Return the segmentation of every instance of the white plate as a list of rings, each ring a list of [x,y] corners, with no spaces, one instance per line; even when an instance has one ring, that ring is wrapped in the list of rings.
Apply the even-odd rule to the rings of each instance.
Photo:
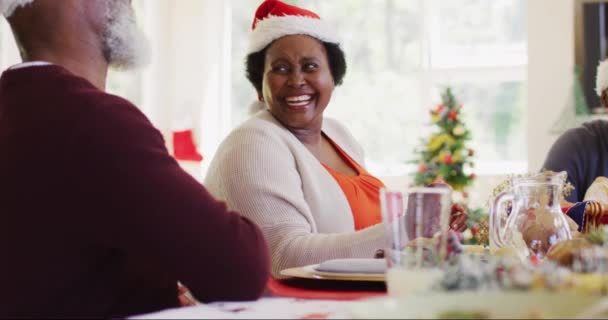
[[[362,281],[385,282],[385,273],[355,273],[333,272],[325,272],[317,271],[316,268],[320,265],[316,264],[307,266],[285,269],[280,272],[281,275],[299,278],[326,280]]]
[[[544,318],[574,318],[598,303],[602,297],[570,293],[532,292],[515,292],[484,291],[480,292],[432,292],[425,294],[408,296],[399,298],[384,297],[358,301],[353,303],[348,315],[353,318],[365,319],[376,318],[390,319],[399,318],[436,319],[446,312],[451,311],[469,312],[476,311],[484,313],[491,318]]]

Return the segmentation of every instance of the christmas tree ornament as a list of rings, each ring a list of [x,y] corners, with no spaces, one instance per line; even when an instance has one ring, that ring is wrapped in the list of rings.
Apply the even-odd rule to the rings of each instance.
[[[452,133],[453,133],[454,136],[462,136],[465,132],[466,134],[466,130],[463,126],[459,125],[454,128]]]

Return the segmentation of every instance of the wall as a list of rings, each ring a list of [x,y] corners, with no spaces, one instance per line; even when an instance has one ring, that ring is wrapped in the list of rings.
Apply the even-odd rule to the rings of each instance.
[[[547,153],[557,136],[549,134],[549,129],[558,117],[561,110],[565,107],[572,85],[574,62],[574,0],[528,0],[528,7],[528,133],[529,141],[528,145],[529,165],[529,171],[536,171],[541,168]]]

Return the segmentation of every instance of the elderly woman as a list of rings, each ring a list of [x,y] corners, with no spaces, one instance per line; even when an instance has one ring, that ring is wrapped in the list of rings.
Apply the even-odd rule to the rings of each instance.
[[[268,0],[261,4],[256,13],[247,60],[247,76],[257,92],[262,110],[233,131],[222,144],[211,164],[205,184],[214,195],[226,201],[228,206],[256,222],[262,229],[270,246],[273,276],[278,277],[281,269],[318,263],[328,259],[341,258],[373,258],[376,250],[385,247],[384,227],[381,223],[379,191],[383,183],[368,173],[364,166],[363,150],[346,128],[323,114],[330,101],[334,88],[341,83],[346,71],[346,62],[338,41],[332,31],[315,13],[274,0]]]
[[[579,127],[570,129],[558,138],[549,151],[543,167],[556,172],[563,171],[568,172],[568,180],[576,189],[565,199],[571,202],[579,202],[583,200],[588,189],[597,177],[608,177],[608,121],[602,120],[595,120],[583,124]],[[608,59],[597,65],[596,92],[601,98],[604,107],[608,109]]]

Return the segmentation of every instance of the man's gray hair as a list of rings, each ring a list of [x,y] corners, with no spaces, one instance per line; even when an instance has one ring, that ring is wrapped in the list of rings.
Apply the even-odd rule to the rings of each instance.
[[[21,6],[24,6],[33,2],[35,0],[0,0],[0,11],[4,17],[10,17],[17,8]]]

